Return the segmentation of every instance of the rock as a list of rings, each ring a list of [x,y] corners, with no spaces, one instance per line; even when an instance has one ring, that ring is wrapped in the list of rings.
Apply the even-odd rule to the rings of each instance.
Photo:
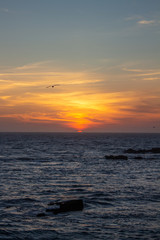
[[[128,157],[124,155],[106,155],[105,158],[107,159],[118,160],[122,160],[120,159],[124,160],[128,160]]]
[[[135,150],[130,148],[124,151],[126,153],[135,154],[139,153],[142,154],[146,153],[146,150],[144,149]]]
[[[137,154],[153,153],[157,153],[155,154],[160,153],[160,148],[156,147],[158,148],[145,149],[141,149],[135,150],[131,148],[128,149],[124,151],[124,153]]]
[[[43,217],[47,215],[44,213],[40,213],[36,215],[38,216],[36,217]]]
[[[78,211],[83,210],[84,207],[83,200],[79,199],[77,200],[70,200],[62,202],[51,203],[48,205],[58,205],[59,207],[60,208],[46,209],[46,212],[53,212],[55,214],[65,212],[74,211]]]
[[[160,148],[152,148],[150,151],[153,153],[160,153]]]
[[[133,158],[139,160],[143,159],[144,158],[140,156],[136,156],[136,157]]]

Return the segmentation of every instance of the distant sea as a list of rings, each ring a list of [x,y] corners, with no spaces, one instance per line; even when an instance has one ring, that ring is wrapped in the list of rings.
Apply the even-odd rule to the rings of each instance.
[[[125,150],[131,148],[136,150],[141,149],[148,149],[160,147],[160,134],[127,134],[95,133],[0,133],[0,239],[45,240],[57,239],[61,240],[96,239],[123,240],[136,239],[141,240],[151,239],[160,240],[160,154],[148,152],[144,153],[125,153]],[[82,199],[84,203],[84,209],[80,211],[68,212],[56,214],[50,213],[40,217],[37,214],[45,212],[49,202],[70,200],[71,199]],[[128,157],[128,160],[118,159],[106,159],[104,155],[123,155]]]

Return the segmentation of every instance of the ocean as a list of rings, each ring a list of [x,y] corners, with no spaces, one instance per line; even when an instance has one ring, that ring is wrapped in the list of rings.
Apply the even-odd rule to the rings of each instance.
[[[150,152],[149,149],[160,147],[160,134],[83,133],[0,133],[0,239],[50,240],[53,239],[61,240],[96,239],[122,240],[137,239],[151,239],[160,240],[160,153],[156,152]],[[46,210],[50,202],[64,201],[73,199],[82,199],[84,204],[84,209],[79,211],[71,211],[55,214],[51,212],[47,213]],[[105,158],[106,155],[120,156],[119,155],[125,156],[129,159],[121,159]],[[141,152],[125,152],[130,148],[135,150],[144,149],[147,151]],[[40,213],[45,215],[39,216]]]

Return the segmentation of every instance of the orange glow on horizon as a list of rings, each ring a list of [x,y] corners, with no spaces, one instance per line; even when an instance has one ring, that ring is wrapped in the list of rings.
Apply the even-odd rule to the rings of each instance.
[[[96,75],[89,74],[88,72],[46,72],[23,72],[19,73],[18,71],[24,71],[25,69],[16,70],[12,73],[4,74],[0,75],[1,88],[0,91],[1,94],[0,99],[1,104],[0,111],[1,119],[8,119],[9,122],[16,122],[23,125],[27,124],[34,127],[39,125],[48,128],[59,130],[64,129],[69,132],[73,130],[79,132],[101,128],[107,129],[114,128],[114,126],[124,127],[130,124],[133,118],[133,125],[136,126],[136,122],[143,126],[143,122],[152,121],[156,122],[160,117],[159,111],[156,108],[151,111],[152,106],[158,106],[159,97],[145,92],[138,88],[138,91],[128,89],[128,90],[122,91],[122,89],[113,91],[106,89],[104,83],[100,82],[100,78],[98,74]],[[46,86],[53,84],[51,83],[61,84],[56,88],[46,88]]]

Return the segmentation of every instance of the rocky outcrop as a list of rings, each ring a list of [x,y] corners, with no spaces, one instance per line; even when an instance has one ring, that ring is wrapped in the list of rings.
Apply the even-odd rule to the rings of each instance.
[[[143,154],[148,153],[159,154],[160,152],[160,148],[156,147],[158,148],[144,149],[139,149],[137,150],[130,148],[124,151],[124,153],[135,154]]]
[[[44,213],[39,213],[38,212],[37,217],[43,217],[47,215]]]
[[[46,212],[53,212],[55,214],[65,212],[74,211],[78,211],[83,210],[84,206],[83,204],[83,200],[79,199],[77,200],[70,200],[62,202],[53,203],[53,204],[50,203],[49,205],[58,205],[59,207],[60,208],[46,209]]]
[[[136,156],[136,157],[133,158],[137,160],[142,160],[144,158],[140,156]]]
[[[106,155],[105,157],[106,159],[119,160],[128,160],[128,157],[124,155]]]
[[[84,207],[83,200],[81,199],[77,199],[75,200],[71,200],[59,202],[52,202],[48,204],[49,206],[53,205],[55,207],[51,208],[47,208],[46,211],[47,212],[51,212],[55,214],[66,212],[75,211],[82,211]],[[36,215],[38,216],[36,217],[42,217],[47,215],[44,213],[40,213]]]

